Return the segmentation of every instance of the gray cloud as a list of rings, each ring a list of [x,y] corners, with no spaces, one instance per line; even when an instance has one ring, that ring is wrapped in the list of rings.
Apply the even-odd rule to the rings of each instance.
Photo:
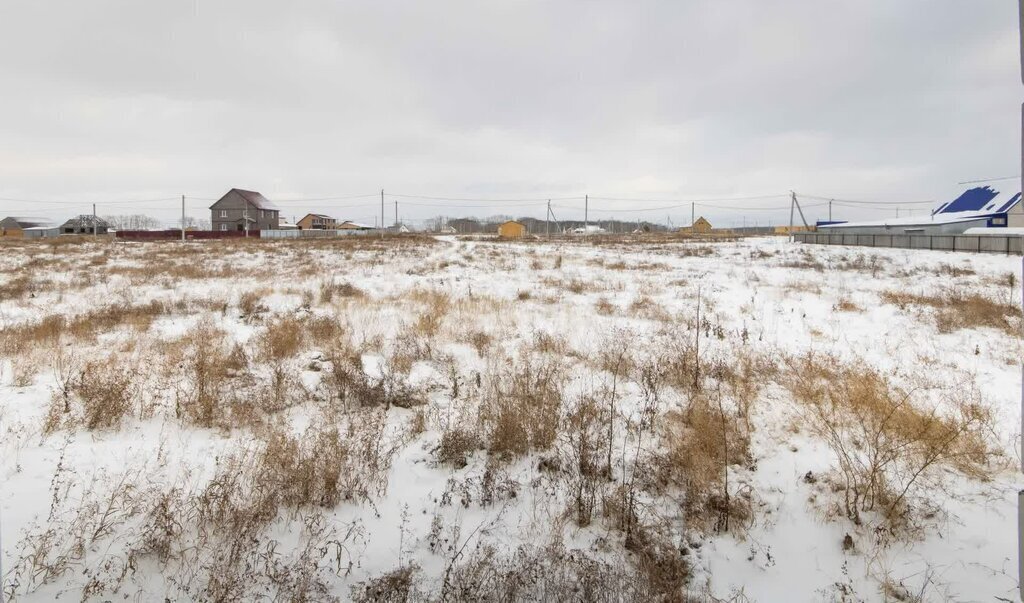
[[[188,3],[112,1],[89,2],[9,0],[0,7],[0,197],[27,201],[0,201],[0,213],[68,213],[90,203],[191,195],[213,198],[231,186],[249,187],[281,199],[389,191],[398,193],[505,198],[591,195],[656,199],[726,197],[801,191],[838,197],[909,201],[949,198],[960,180],[1020,173],[1020,89],[1016,8],[1008,3],[918,2],[654,2],[305,2],[286,5],[256,0]],[[495,203],[493,210],[404,200],[403,215],[529,213],[534,209]],[[366,218],[377,214],[372,199],[286,204],[294,208]],[[783,217],[787,213],[704,209],[720,222]],[[138,210],[172,220],[176,209],[140,202]],[[647,202],[603,202],[594,206],[621,209],[663,205]],[[773,208],[779,199],[744,203]],[[198,215],[205,202],[196,199],[189,209]],[[677,210],[676,221],[688,220],[689,210]],[[665,211],[642,217],[663,220]],[[35,204],[36,199],[69,203]]]

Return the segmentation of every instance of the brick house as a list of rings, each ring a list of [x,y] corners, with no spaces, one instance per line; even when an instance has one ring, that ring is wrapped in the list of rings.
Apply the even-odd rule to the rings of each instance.
[[[307,214],[295,224],[301,230],[333,230],[337,228],[337,220],[328,216],[319,214]]]
[[[211,228],[216,231],[244,231],[248,223],[248,230],[270,230],[277,229],[280,223],[279,208],[258,192],[234,188],[229,191],[210,207],[211,213]]]

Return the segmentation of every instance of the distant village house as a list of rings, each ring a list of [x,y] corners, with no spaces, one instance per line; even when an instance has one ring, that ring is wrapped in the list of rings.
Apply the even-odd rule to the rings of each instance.
[[[69,220],[62,224],[59,228],[60,234],[107,234],[110,228],[110,224],[102,218],[87,214],[83,214]]]
[[[214,231],[273,230],[278,228],[280,221],[279,208],[258,192],[234,188],[229,191],[210,207],[211,213],[211,226]]]
[[[696,219],[691,226],[679,228],[679,232],[683,234],[709,234],[712,230],[712,224],[702,216]]]
[[[296,223],[298,230],[333,230],[337,228],[337,220],[328,216],[320,214],[314,214],[310,213],[305,216]]]
[[[508,239],[521,238],[526,235],[526,229],[525,225],[517,221],[506,221],[498,226],[498,234],[500,238]]]

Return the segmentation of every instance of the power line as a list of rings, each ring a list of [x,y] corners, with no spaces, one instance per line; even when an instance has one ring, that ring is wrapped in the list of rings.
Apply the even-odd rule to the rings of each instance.
[[[843,199],[832,197],[814,195],[798,192],[797,194],[799,197],[823,201],[829,201],[863,205],[890,205],[899,206],[923,204],[935,204],[936,200],[918,201],[881,201],[861,200]]]
[[[547,197],[541,198],[471,198],[449,197],[387,193],[388,196],[394,197],[420,199],[435,200],[482,202],[502,203],[509,202],[538,202],[545,203],[549,200]],[[575,196],[573,197],[560,197],[562,198],[551,197],[550,200],[583,200],[584,196]]]
[[[657,199],[625,198],[590,196],[590,199],[612,201],[635,201],[657,203],[678,203],[682,204],[719,201],[729,201],[754,200],[780,198],[789,197],[788,193],[783,194],[761,195],[752,196],[730,197],[718,197],[683,199]]]
[[[681,208],[690,206],[691,204],[711,209],[726,210],[749,211],[772,211],[789,210],[788,206],[784,207],[751,207],[723,206],[704,203],[688,202],[667,206],[640,208],[604,209],[591,207],[590,211],[609,213],[635,213],[668,210]],[[564,206],[560,205],[552,205],[552,207],[563,209],[578,210],[582,208]],[[822,203],[818,204],[808,205],[805,207],[817,207],[827,205],[827,203]]]
[[[61,205],[89,205],[89,202],[27,199],[0,197],[0,201],[9,201],[27,203]],[[104,201],[96,201],[97,204],[107,205],[118,204],[150,203],[153,202],[176,201],[179,197],[168,197],[164,198],[144,199]]]
[[[970,184],[1000,181],[1009,180],[1021,178],[1021,175],[1016,175],[1016,176],[993,178],[974,180],[970,180],[956,183],[960,185],[966,184]]]

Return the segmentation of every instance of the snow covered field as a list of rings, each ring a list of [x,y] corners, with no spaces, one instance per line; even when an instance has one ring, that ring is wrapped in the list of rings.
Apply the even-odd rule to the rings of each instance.
[[[1016,598],[1016,509],[1021,341],[1020,257],[799,245],[777,238],[703,242],[667,239],[517,244],[442,237],[345,241],[146,243],[23,243],[0,246],[0,509],[4,592],[16,600],[88,599],[171,600],[493,600],[966,601]]]

